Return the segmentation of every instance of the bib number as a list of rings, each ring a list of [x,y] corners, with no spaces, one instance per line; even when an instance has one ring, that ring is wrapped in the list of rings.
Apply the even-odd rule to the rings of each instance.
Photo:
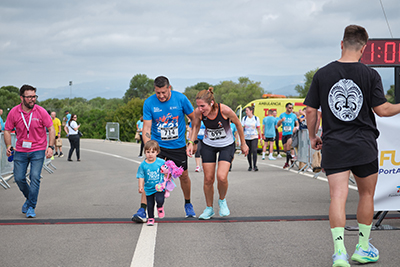
[[[285,131],[283,132],[290,132],[291,130],[291,126],[284,126],[283,130]]]
[[[162,128],[160,129],[161,133],[161,140],[173,140],[178,139],[179,136],[178,131],[178,127],[172,127],[168,128]]]
[[[218,129],[207,129],[208,137],[211,141],[212,140],[222,139],[226,137],[226,133],[223,127]]]

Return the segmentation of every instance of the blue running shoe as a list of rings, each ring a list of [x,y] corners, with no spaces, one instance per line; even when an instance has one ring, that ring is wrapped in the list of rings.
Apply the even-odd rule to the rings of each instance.
[[[146,216],[147,218],[146,212],[144,208],[139,208],[137,212],[137,213],[132,216],[132,221],[139,223],[143,223],[147,221],[147,220]]]
[[[351,258],[354,261],[356,261],[360,263],[365,263],[374,262],[378,261],[379,257],[379,252],[370,242],[368,250],[364,250],[359,244],[356,245],[356,249],[354,253]]]
[[[26,213],[26,217],[29,218],[35,218],[36,216],[34,208],[30,207],[29,207]]]
[[[349,258],[347,253],[342,253],[339,249],[339,252],[334,254],[333,253],[332,260],[333,258],[333,263],[332,267],[349,267],[351,266],[348,261],[348,257]]]
[[[206,208],[203,212],[199,217],[199,219],[204,220],[208,220],[215,215],[214,211],[212,207],[206,207]]]
[[[186,217],[186,218],[191,217],[196,217],[196,215],[194,211],[193,206],[191,203],[186,203],[184,208],[185,209]]]
[[[227,205],[226,200],[227,199],[220,200],[219,198],[218,202],[219,206],[219,214],[222,218],[223,217],[230,215],[230,211]]]
[[[22,212],[23,214],[27,213],[28,209],[28,206],[27,201],[23,204],[22,208]]]

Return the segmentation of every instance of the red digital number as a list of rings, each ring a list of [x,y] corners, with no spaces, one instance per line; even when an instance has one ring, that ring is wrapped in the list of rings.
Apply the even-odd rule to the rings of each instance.
[[[386,42],[385,45],[384,58],[384,62],[387,63],[394,63],[395,61],[395,43],[393,42]],[[391,59],[389,61],[388,56],[389,52],[388,50],[389,46],[393,46],[392,47]]]

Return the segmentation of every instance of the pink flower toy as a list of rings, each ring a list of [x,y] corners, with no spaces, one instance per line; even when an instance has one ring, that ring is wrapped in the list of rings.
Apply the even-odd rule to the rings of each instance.
[[[162,192],[165,188],[165,198],[168,198],[170,194],[170,190],[171,192],[176,186],[173,180],[181,176],[183,172],[183,168],[181,167],[177,167],[173,161],[169,160],[168,159],[162,167],[161,165],[161,171],[164,175],[164,181],[156,185],[155,188],[158,192]]]

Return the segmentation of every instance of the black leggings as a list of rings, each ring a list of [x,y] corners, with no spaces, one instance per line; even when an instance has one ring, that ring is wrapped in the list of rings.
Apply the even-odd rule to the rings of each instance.
[[[154,211],[155,201],[157,204],[157,208],[159,208],[163,206],[165,198],[164,196],[165,192],[157,192],[149,196],[146,196],[147,202],[148,219],[149,218],[154,218]]]
[[[275,138],[275,142],[277,153],[278,154],[280,153],[279,142],[279,133],[278,129],[275,129],[275,134],[276,134]]]
[[[74,150],[76,150],[76,154],[78,161],[80,158],[80,138],[78,134],[74,134],[76,135],[70,135],[69,134],[68,139],[70,143],[70,148],[68,156],[68,159],[71,159],[72,155]]]
[[[253,167],[254,169],[257,165],[257,152],[258,138],[250,140],[245,140],[246,142],[246,144],[249,148],[249,152],[247,156],[248,161],[249,165],[249,167],[252,167],[252,160],[253,162]],[[253,161],[252,159],[253,156]]]
[[[141,143],[140,148],[140,152],[139,156],[142,156],[142,154],[144,146],[143,138],[141,134],[140,135],[140,141]]]

